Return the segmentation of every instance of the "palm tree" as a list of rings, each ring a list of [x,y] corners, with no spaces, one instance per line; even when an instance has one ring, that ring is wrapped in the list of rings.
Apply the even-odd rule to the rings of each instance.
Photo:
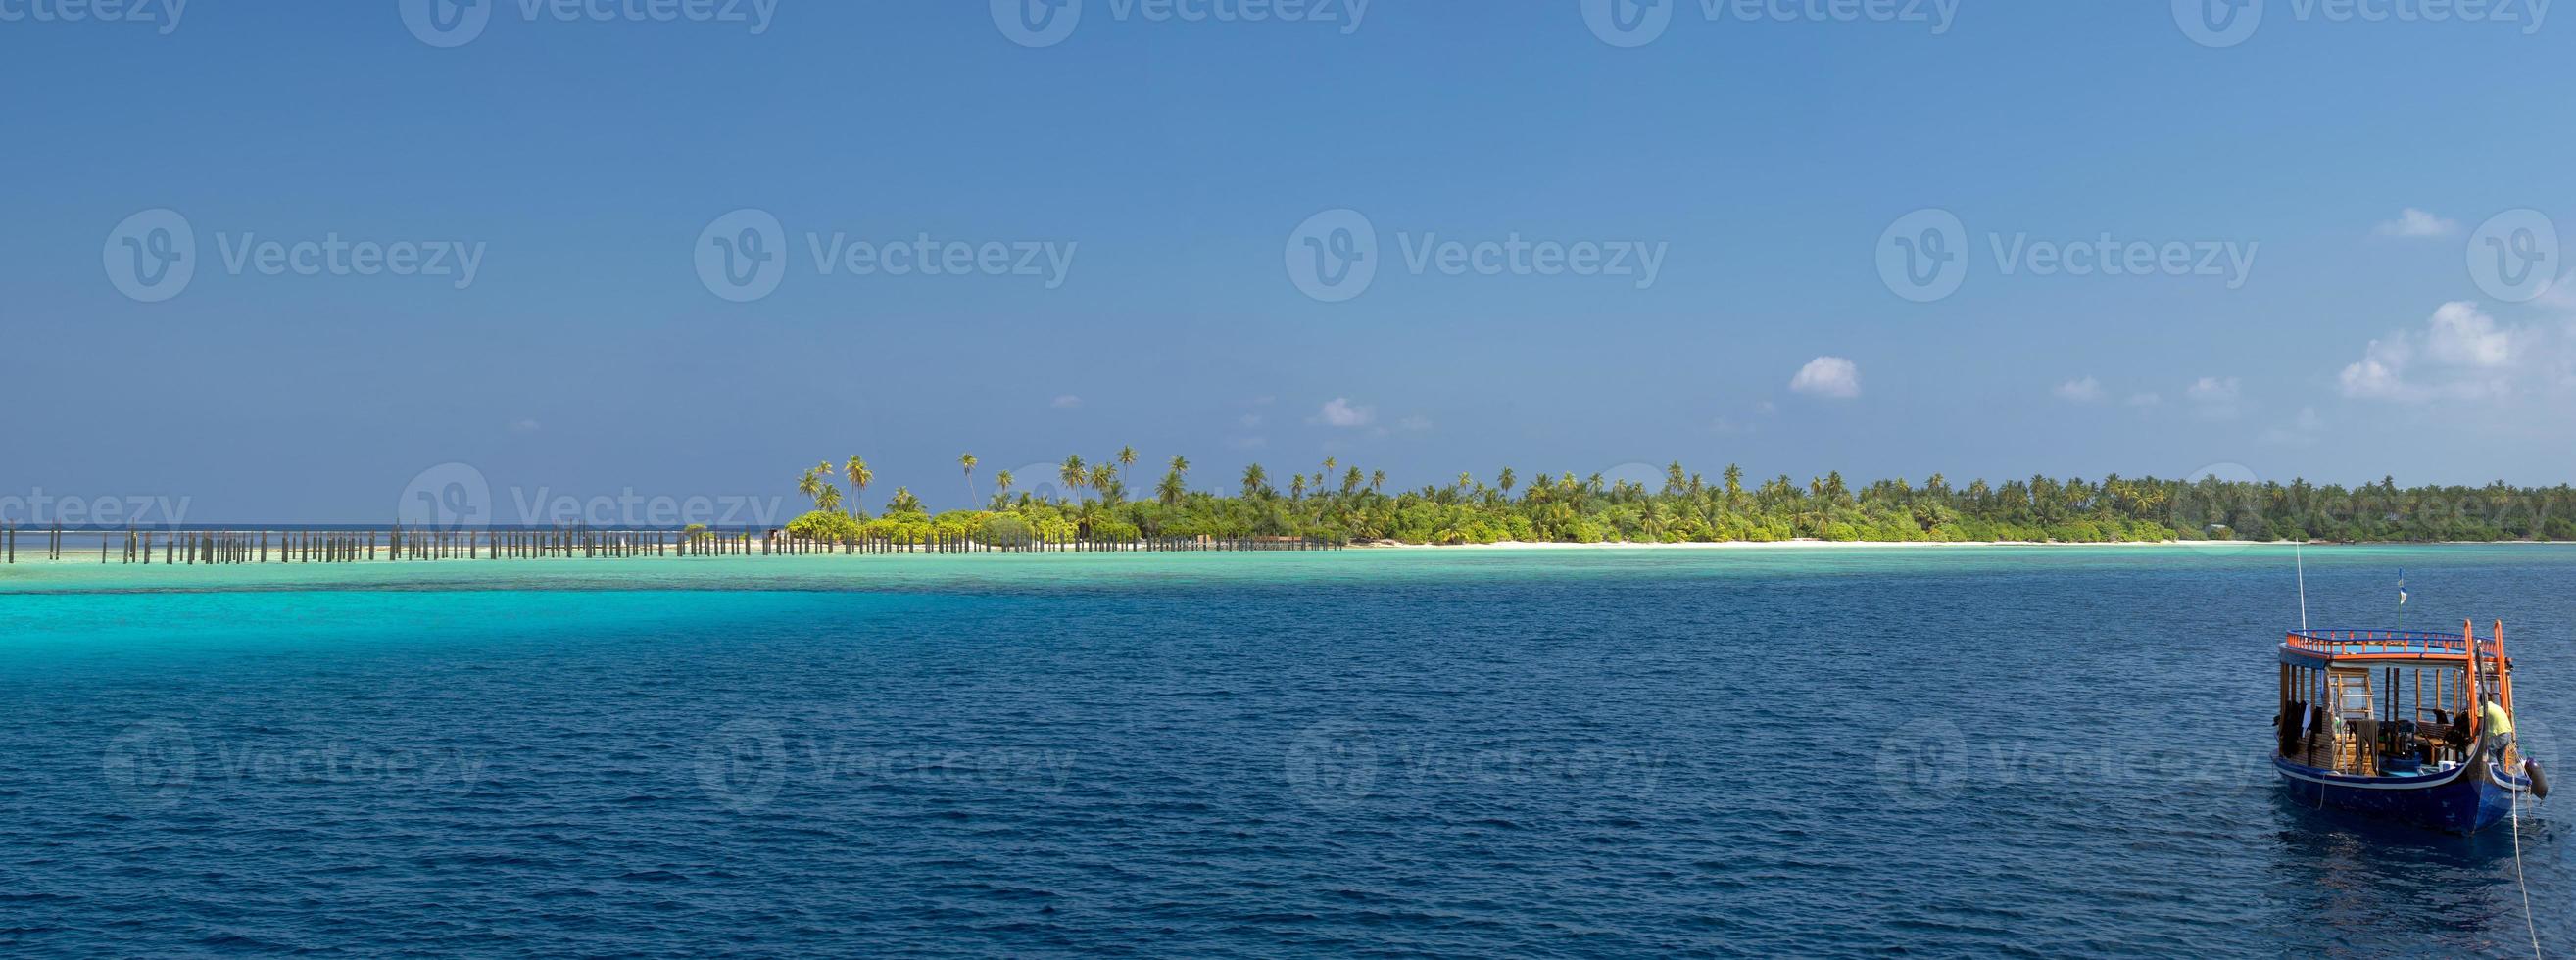
[[[820,493],[822,488],[821,473],[814,469],[808,469],[801,476],[796,488],[800,495],[816,500],[818,508],[820,508]]]
[[[1060,467],[1059,478],[1069,494],[1077,495],[1086,484],[1088,475],[1083,460],[1077,455],[1069,455]]]
[[[1255,463],[1246,467],[1242,477],[1242,486],[1243,496],[1248,499],[1260,496],[1267,487],[1267,473],[1261,465]]]
[[[1301,499],[1307,485],[1305,476],[1301,473],[1292,475],[1291,492],[1292,501]]]
[[[1119,479],[1122,485],[1128,481],[1128,470],[1137,458],[1135,449],[1131,446],[1123,446],[1116,456],[1119,464]]]
[[[909,491],[908,487],[899,486],[889,503],[887,508],[889,513],[925,513],[923,506],[916,496]]]
[[[1088,483],[1104,500],[1113,502],[1123,494],[1123,483],[1119,478],[1118,472],[1108,463],[1101,463],[1092,468]]]
[[[964,474],[969,504],[971,505],[973,496],[971,479],[973,471],[978,461],[972,453],[965,453],[960,456],[959,461]]]
[[[1014,484],[1015,480],[1013,472],[1009,470],[1001,470],[995,476],[997,488],[994,504],[998,510],[1005,501],[1008,492]]]
[[[1386,480],[1386,476],[1383,470],[1375,470],[1371,473],[1369,488],[1372,493],[1381,493]]]
[[[817,496],[817,506],[820,511],[831,512],[837,509],[842,499],[839,487],[835,485],[826,484],[821,486],[820,492]]]
[[[844,465],[843,474],[852,485],[854,501],[863,500],[865,489],[873,479],[873,475],[865,461],[857,455],[852,455]],[[831,471],[827,462],[822,469],[827,476]]]
[[[1175,505],[1187,494],[1186,475],[1190,465],[1185,456],[1175,455],[1170,459],[1168,472],[1157,488],[1157,498],[1167,506]]]
[[[1507,467],[1502,470],[1498,478],[1499,487],[1507,497],[1516,484],[1516,476],[1513,470]]]

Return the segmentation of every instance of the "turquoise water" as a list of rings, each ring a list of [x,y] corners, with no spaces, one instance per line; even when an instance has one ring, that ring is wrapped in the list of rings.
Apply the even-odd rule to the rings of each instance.
[[[2275,643],[2300,612],[2286,548],[1919,549],[1346,551],[1333,553],[668,559],[173,568],[21,563],[0,577],[0,949],[28,956],[391,949],[478,953],[1138,953],[1277,956],[1374,949],[1447,954],[1635,955],[1683,951],[2277,955],[2289,952],[2528,952],[2510,832],[2442,838],[2287,804],[2266,766]],[[2308,600],[2318,626],[2391,624],[2397,567],[2414,593],[2409,626],[2504,618],[2518,663],[2525,743],[2548,764],[2575,696],[2576,548],[2483,546],[2308,550]],[[2528,815],[2519,838],[2543,947],[2576,950],[2576,890],[2558,810]]]

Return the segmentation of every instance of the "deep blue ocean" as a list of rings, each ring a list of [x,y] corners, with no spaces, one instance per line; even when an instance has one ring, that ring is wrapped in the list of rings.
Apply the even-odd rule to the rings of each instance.
[[[2511,828],[2454,838],[2297,807],[2267,767],[2277,642],[2301,615],[2289,549],[1905,549],[1409,551],[1258,554],[672,559],[153,569],[21,563],[0,576],[0,954],[39,956],[406,952],[475,955],[1512,955],[2529,955]],[[2406,569],[2408,627],[2506,620],[2528,750],[2559,771],[2557,730],[2576,722],[2576,548],[2505,546],[2307,550],[2308,607],[2318,626],[2393,626],[2397,569]],[[2576,952],[2576,892],[2563,809],[2527,809],[2517,838],[2542,948]]]

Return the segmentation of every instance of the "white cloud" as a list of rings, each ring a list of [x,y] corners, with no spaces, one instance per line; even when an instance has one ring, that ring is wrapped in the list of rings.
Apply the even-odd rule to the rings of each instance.
[[[542,423],[532,418],[521,418],[510,422],[509,427],[510,432],[523,435],[538,433],[542,428]]]
[[[2348,397],[2404,401],[2487,398],[2510,391],[2550,334],[2537,328],[2503,328],[2469,301],[2442,304],[2421,331],[2400,330],[2366,344],[2362,358],[2346,366],[2338,376],[2342,391]]]
[[[1822,356],[1807,363],[1793,378],[1789,386],[1791,391],[1829,398],[1848,399],[1857,397],[1861,390],[1857,366],[1851,361],[1840,357]]]
[[[1077,395],[1066,394],[1055,397],[1051,402],[1051,406],[1057,409],[1070,409],[1078,407],[1083,403],[1082,398]]]
[[[2087,376],[2060,384],[2054,391],[2057,396],[2068,401],[2084,403],[2098,402],[2104,399],[2105,393],[2099,381],[2095,377]]]
[[[2342,391],[2347,397],[2406,399],[2412,391],[2404,382],[2400,372],[2408,363],[2409,352],[2403,339],[2393,342],[2374,340],[2367,345],[2362,359],[2345,367],[2339,375]]]
[[[2401,211],[2397,219],[2379,224],[2375,231],[2379,236],[2413,238],[2443,238],[2458,234],[2461,225],[2456,221],[2443,218],[2421,209],[2409,207]]]
[[[1412,415],[1401,419],[1397,425],[1398,429],[1410,432],[1423,432],[1431,430],[1433,425],[1429,418],[1419,415]]]
[[[2163,402],[2160,394],[2153,392],[2140,392],[2131,395],[2126,402],[2129,406],[2142,408],[2158,406]]]
[[[1347,398],[1338,397],[1323,404],[1319,414],[1319,423],[1338,428],[1354,428],[1367,426],[1374,421],[1374,407],[1353,405]]]
[[[2241,378],[2201,377],[2185,390],[2186,398],[2201,416],[2211,419],[2232,419],[2241,413]]]
[[[2512,352],[2511,335],[2497,329],[2493,319],[2466,302],[2453,302],[2439,308],[2432,319],[2427,339],[2427,353],[2438,362],[2483,369],[2503,368],[2510,360]]]

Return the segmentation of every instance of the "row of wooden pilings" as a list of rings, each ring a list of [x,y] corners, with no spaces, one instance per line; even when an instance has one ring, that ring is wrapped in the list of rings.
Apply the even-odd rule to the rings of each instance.
[[[56,561],[72,558],[66,534],[96,535],[99,563],[170,565],[575,558],[695,557],[768,555],[1166,552],[1339,549],[1342,544],[1317,538],[1267,537],[1152,537],[1135,540],[1101,540],[1070,537],[1036,537],[991,541],[959,535],[934,535],[919,541],[872,537],[822,539],[748,531],[596,530],[582,527],[524,530],[445,530],[395,527],[378,530],[177,530],[69,531],[57,526],[37,531],[44,539],[29,552]],[[0,525],[0,561],[17,562],[22,527]]]
[[[160,531],[143,529],[96,532],[99,563],[184,565],[254,563],[334,563],[463,559],[509,559],[751,555],[762,541],[749,532],[599,531],[576,528],[537,530],[431,530],[396,527],[379,530],[261,530],[239,531],[205,530]],[[73,558],[64,528],[43,529],[44,542],[30,553],[52,561]],[[21,528],[0,527],[0,561],[16,563]]]
[[[1209,537],[1150,537],[1134,540],[1102,540],[1073,537],[988,540],[962,535],[936,534],[918,542],[866,537],[851,539],[809,538],[784,535],[762,541],[763,552],[788,555],[889,553],[897,554],[1161,552],[1340,549],[1341,544],[1318,538],[1272,537],[1219,538]]]

